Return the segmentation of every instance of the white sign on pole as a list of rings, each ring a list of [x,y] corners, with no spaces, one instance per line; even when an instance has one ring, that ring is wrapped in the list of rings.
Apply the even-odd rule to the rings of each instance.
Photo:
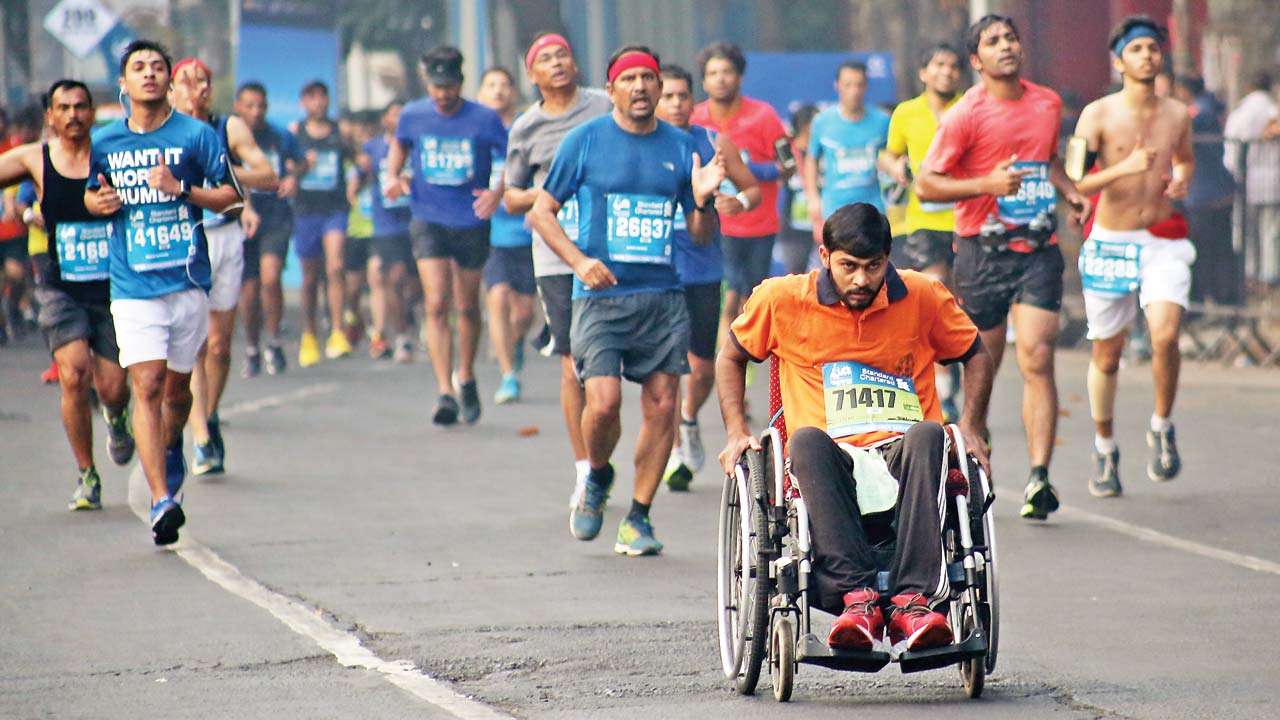
[[[99,0],[61,0],[44,18],[44,28],[59,41],[78,58],[83,58],[95,49],[104,37],[116,23],[117,19]]]

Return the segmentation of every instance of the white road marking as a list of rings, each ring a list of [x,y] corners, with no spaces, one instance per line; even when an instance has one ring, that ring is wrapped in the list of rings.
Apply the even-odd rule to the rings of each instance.
[[[1254,556],[1235,552],[1184,539],[1143,526],[1130,523],[1111,517],[1063,505],[1057,512],[1058,516],[1074,519],[1148,543],[1231,564],[1246,569],[1280,576],[1280,564]],[[1016,496],[1007,491],[998,498],[1021,505],[1020,495]]]
[[[339,627],[328,620],[319,608],[312,608],[270,590],[223,559],[184,530],[179,542],[170,547],[180,558],[223,589],[264,609],[296,633],[309,639],[331,654],[345,667],[366,669],[380,673],[387,681],[425,702],[462,720],[507,720],[511,717],[453,690],[445,684],[431,677],[406,660],[386,661],[362,644],[358,636]],[[336,383],[309,386],[290,393],[285,393],[227,407],[222,416],[250,413],[303,398],[331,392],[338,388]],[[129,476],[128,499],[131,510],[145,523],[149,523],[150,493],[140,465],[135,465]]]

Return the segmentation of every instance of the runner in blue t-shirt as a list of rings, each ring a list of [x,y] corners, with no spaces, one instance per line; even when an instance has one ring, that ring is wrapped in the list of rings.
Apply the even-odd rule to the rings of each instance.
[[[154,542],[161,545],[175,542],[185,518],[177,498],[187,471],[180,441],[191,406],[190,375],[207,332],[210,267],[206,240],[199,219],[202,209],[223,211],[239,200],[237,191],[228,181],[227,153],[216,131],[206,123],[175,112],[167,100],[172,66],[166,50],[157,43],[138,39],[125,48],[120,64],[121,86],[128,97],[128,116],[95,132],[84,204],[91,214],[112,219],[108,246],[113,316],[122,366],[129,368],[135,403],[133,419],[137,449],[152,495],[151,518]]]
[[[620,434],[621,377],[642,384],[643,418],[635,459],[635,486],[631,509],[619,528],[614,551],[631,556],[661,552],[649,520],[649,511],[674,435],[674,408],[679,376],[687,371],[689,317],[673,259],[674,222],[677,212],[685,214],[690,235],[699,243],[709,242],[718,233],[714,194],[726,175],[719,153],[703,161],[696,154],[692,136],[654,117],[661,90],[659,60],[644,46],[626,46],[612,55],[606,72],[614,111],[574,128],[562,142],[529,217],[533,228],[575,272],[570,346],[587,398],[582,423],[591,469],[569,520],[576,538],[590,541],[599,533],[615,470],[610,462]],[[576,198],[579,209],[577,242],[571,241],[555,217],[563,203]]]
[[[365,142],[356,160],[361,183],[367,183],[366,190],[370,193],[373,234],[372,242],[373,256],[370,260],[368,277],[373,325],[371,334],[370,355],[376,359],[392,356],[397,363],[405,364],[412,361],[413,344],[411,340],[404,306],[408,300],[408,271],[413,265],[408,229],[410,220],[410,198],[406,195],[391,201],[384,196],[383,189],[388,182],[387,159],[390,147],[395,141],[395,132],[404,103],[395,99],[386,106],[381,115],[382,133]],[[387,324],[394,326],[396,335],[391,346],[385,341]]]
[[[389,173],[398,176],[408,160],[413,180],[387,187],[388,199],[397,199],[409,187],[411,198],[410,236],[424,291],[428,345],[440,395],[431,418],[436,425],[452,425],[458,421],[459,406],[454,394],[452,338],[448,317],[451,308],[458,312],[460,353],[456,376],[463,420],[470,424],[480,419],[481,407],[474,372],[481,322],[479,295],[481,272],[489,252],[489,220],[501,202],[502,187],[489,188],[493,156],[506,153],[506,130],[496,112],[461,97],[463,55],[455,47],[441,46],[423,55],[422,62],[429,97],[411,103],[403,109],[388,159]]]
[[[885,208],[881,195],[877,168],[879,152],[886,146],[890,116],[877,108],[866,106],[864,102],[867,86],[867,68],[861,61],[848,60],[838,66],[835,84],[839,100],[837,104],[821,112],[813,121],[804,172],[805,188],[811,220],[815,227],[821,227],[826,218],[846,204],[865,201],[883,212]]]
[[[483,281],[487,288],[486,303],[488,312],[490,339],[503,374],[502,381],[494,396],[494,403],[501,404],[519,401],[521,393],[519,374],[523,366],[524,342],[533,320],[536,289],[532,248],[532,235],[522,215],[511,215],[500,205],[491,219],[490,254],[483,271]],[[504,67],[492,67],[484,73],[477,96],[478,102],[498,112],[508,130],[516,116],[514,79]],[[501,187],[506,159],[505,155],[494,156],[490,187]]]
[[[294,137],[289,131],[266,120],[268,105],[266,88],[259,83],[251,81],[243,84],[238,89],[234,106],[235,114],[249,126],[255,142],[266,155],[280,182],[276,192],[251,191],[252,204],[260,217],[258,232],[244,242],[244,270],[240,303],[246,339],[243,377],[254,377],[260,373],[264,361],[269,376],[285,372],[286,362],[280,334],[284,303],[281,277],[294,227],[294,213],[289,201],[297,194],[299,181],[305,159]],[[265,349],[259,348],[264,323],[267,333]]]
[[[677,213],[674,231],[674,260],[683,290],[690,320],[690,330],[688,358],[690,367],[681,398],[679,432],[664,474],[665,483],[673,490],[684,491],[705,462],[705,453],[696,418],[714,388],[714,363],[721,303],[721,284],[725,273],[718,235],[710,243],[696,244],[689,235],[682,214]],[[691,74],[680,66],[669,65],[662,67],[662,93],[657,112],[658,118],[690,133],[699,157],[713,157],[718,149],[724,161],[726,174],[734,187],[735,195],[717,194],[716,207],[720,215],[728,216],[747,211],[761,202],[762,194],[757,180],[741,157],[739,150],[726,134],[718,134],[713,140],[710,132],[702,127],[689,124],[694,105]]]

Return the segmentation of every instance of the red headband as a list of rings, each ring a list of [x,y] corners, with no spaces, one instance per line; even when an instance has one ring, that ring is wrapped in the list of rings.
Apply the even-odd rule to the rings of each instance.
[[[572,55],[572,50],[570,44],[563,36],[554,33],[550,33],[537,38],[527,52],[525,60],[527,70],[531,68],[538,53],[543,49],[553,46],[562,46]]]
[[[179,70],[187,66],[192,65],[204,71],[204,72],[211,82],[214,77],[210,69],[204,62],[197,58],[193,57],[187,57],[180,60],[173,66],[171,76],[176,79]]]
[[[659,62],[650,54],[643,51],[636,50],[626,52],[617,58],[607,69],[607,80],[611,83],[621,74],[630,69],[641,67],[651,69],[655,74],[660,73]]]

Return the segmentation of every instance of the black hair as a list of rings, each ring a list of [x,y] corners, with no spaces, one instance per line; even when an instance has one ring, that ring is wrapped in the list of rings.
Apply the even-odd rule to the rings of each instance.
[[[940,54],[952,54],[959,62],[961,58],[960,52],[952,45],[946,42],[938,42],[926,48],[919,56],[919,69],[924,69],[932,62],[933,58]]]
[[[991,26],[997,24],[1004,24],[1011,30],[1014,36],[1020,39],[1020,34],[1014,21],[1011,17],[997,14],[989,14],[982,17],[968,27],[966,34],[966,48],[970,55],[977,54],[983,32]]]
[[[831,253],[843,251],[857,258],[869,258],[889,254],[892,242],[892,236],[890,226],[886,216],[873,205],[860,202],[845,205],[835,211],[825,222],[822,229],[823,246]]]
[[[1150,17],[1144,14],[1135,14],[1124,18],[1113,30],[1108,40],[1108,49],[1114,51],[1116,43],[1134,28],[1145,27],[1155,33],[1157,43],[1164,44],[1167,39],[1167,31]]]
[[[406,103],[403,99],[397,97],[386,103],[379,114],[379,118],[389,112],[394,107],[399,107],[403,108]]]
[[[735,44],[721,41],[712,43],[698,53],[696,60],[700,73],[705,77],[706,66],[711,59],[721,59],[729,61],[733,66],[738,75],[744,74],[747,65],[745,56],[740,48]]]
[[[461,66],[464,60],[462,52],[458,48],[448,45],[441,45],[433,48],[422,55],[419,60],[424,67],[429,65],[434,62],[443,62],[454,63]]]
[[[319,79],[315,79],[303,85],[299,93],[300,97],[310,94],[313,92],[321,92],[327,96],[329,95],[329,90],[327,84],[323,81]]]
[[[47,110],[52,107],[53,96],[60,90],[68,90],[79,89],[83,91],[88,99],[90,106],[94,103],[93,97],[87,85],[79,80],[64,78],[58,80],[51,84],[48,90],[41,98],[41,102],[44,109]]]
[[[796,108],[790,115],[790,123],[792,127],[792,134],[797,135],[810,125],[820,110],[815,104],[809,103],[805,103]]]
[[[1260,90],[1269,92],[1272,88],[1273,84],[1273,79],[1270,73],[1265,71],[1260,71],[1252,78],[1252,86],[1254,90]]]
[[[237,99],[246,92],[254,92],[262,95],[265,100],[267,97],[267,91],[265,87],[261,82],[255,81],[246,81],[237,88],[235,96]]]
[[[516,82],[513,74],[505,66],[494,65],[485,69],[481,75],[482,80],[490,74],[502,74],[514,88]]]
[[[139,39],[131,42],[126,46],[120,58],[119,69],[120,75],[124,74],[128,61],[133,54],[144,51],[151,51],[160,55],[165,62],[167,74],[172,71],[172,59],[167,49],[160,42],[144,39]]]
[[[690,93],[694,92],[694,87],[691,74],[684,67],[674,64],[662,66],[661,72],[661,76],[684,81],[689,89]]]
[[[623,46],[618,49],[610,56],[606,65],[606,76],[608,72],[621,56],[630,52],[642,52],[652,56],[660,69],[662,66],[660,56],[649,48],[648,46],[632,44]]]
[[[862,61],[854,59],[848,59],[841,62],[836,69],[835,76],[837,80],[842,72],[847,69],[861,73],[865,79],[869,71],[868,70],[866,63]]]
[[[28,104],[17,111],[13,119],[13,124],[20,128],[38,130],[42,128],[44,124],[44,115],[40,106],[35,104]]]
[[[1204,92],[1205,87],[1205,83],[1203,79],[1197,75],[1191,74],[1183,75],[1179,74],[1174,76],[1174,84],[1186,89],[1193,95],[1199,95]]]

